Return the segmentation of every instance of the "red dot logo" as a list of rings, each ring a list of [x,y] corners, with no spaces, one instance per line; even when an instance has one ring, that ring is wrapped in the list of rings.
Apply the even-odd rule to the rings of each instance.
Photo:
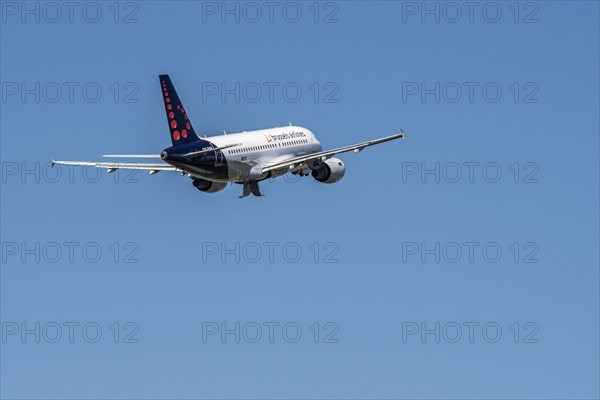
[[[189,122],[186,122],[186,127],[188,130],[191,129],[191,126]]]
[[[170,104],[168,104],[167,107],[168,110],[171,110],[172,109],[172,105]]]
[[[168,103],[170,102],[170,98],[168,97],[164,100]]]
[[[175,129],[176,127],[177,129],[177,122],[175,120],[171,120],[170,124],[171,128]]]
[[[185,138],[187,137],[187,130],[185,129],[183,129],[181,133],[182,137]]]
[[[173,139],[176,141],[178,141],[180,138],[180,132],[176,130],[175,130],[172,135]]]
[[[182,106],[181,108],[181,112],[185,112],[184,108]]]
[[[188,118],[187,114],[184,113],[184,117],[187,121],[188,119]]]
[[[176,106],[179,111],[181,107],[180,106],[180,105],[178,105]]]
[[[169,118],[173,119],[174,118],[174,114],[171,110],[171,113],[170,111],[168,115],[169,117]]]

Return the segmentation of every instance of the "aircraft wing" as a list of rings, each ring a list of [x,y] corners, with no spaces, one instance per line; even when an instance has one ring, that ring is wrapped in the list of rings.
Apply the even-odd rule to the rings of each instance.
[[[59,161],[51,160],[52,166],[57,165],[66,165],[87,166],[91,166],[99,168],[106,168],[109,172],[113,172],[118,169],[148,170],[152,173],[154,171],[155,173],[159,171],[176,171],[179,169],[166,163],[131,163],[109,162],[97,162],[75,161]]]
[[[271,164],[267,163],[262,170],[263,173],[275,170],[285,169],[283,168],[293,169],[303,164],[307,164],[309,166],[318,160],[323,161],[337,154],[352,151],[359,152],[366,147],[392,140],[402,138],[406,135],[404,133],[401,129],[401,132],[397,134],[357,144],[338,148],[331,150],[323,151],[289,159]]]

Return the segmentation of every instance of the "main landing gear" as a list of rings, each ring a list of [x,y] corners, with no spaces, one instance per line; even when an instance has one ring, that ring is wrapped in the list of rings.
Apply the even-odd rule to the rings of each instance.
[[[243,184],[243,192],[241,196],[239,196],[239,198],[243,198],[247,197],[251,194],[258,197],[262,197],[263,196],[260,191],[259,185],[259,181],[244,181]]]

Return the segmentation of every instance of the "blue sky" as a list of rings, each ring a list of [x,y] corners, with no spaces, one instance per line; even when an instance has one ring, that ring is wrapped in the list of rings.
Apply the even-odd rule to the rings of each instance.
[[[471,11],[461,3],[381,2],[274,2],[272,11],[260,3],[182,2],[81,2],[71,10],[61,4],[1,2],[1,221],[1,398],[575,398],[599,398],[598,143],[599,3],[558,1],[477,3]],[[332,186],[288,177],[262,183],[263,198],[238,199],[241,189],[236,185],[214,195],[197,192],[188,179],[167,171],[155,175],[48,169],[48,159],[95,160],[106,153],[157,153],[170,144],[156,75],[169,73],[197,131],[209,135],[293,124],[310,128],[328,149],[406,130],[406,139],[341,156],[347,167],[345,179]]]

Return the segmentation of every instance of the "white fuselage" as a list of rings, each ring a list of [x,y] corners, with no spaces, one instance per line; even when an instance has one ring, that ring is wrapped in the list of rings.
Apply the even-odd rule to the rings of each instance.
[[[222,151],[224,157],[228,167],[228,176],[226,180],[241,180],[249,178],[258,179],[265,178],[257,173],[262,166],[287,159],[319,152],[322,150],[321,144],[309,129],[297,126],[282,127],[207,137],[206,140],[212,143],[217,147],[222,147],[234,144],[240,144]],[[286,171],[282,171],[277,175],[283,175]]]

